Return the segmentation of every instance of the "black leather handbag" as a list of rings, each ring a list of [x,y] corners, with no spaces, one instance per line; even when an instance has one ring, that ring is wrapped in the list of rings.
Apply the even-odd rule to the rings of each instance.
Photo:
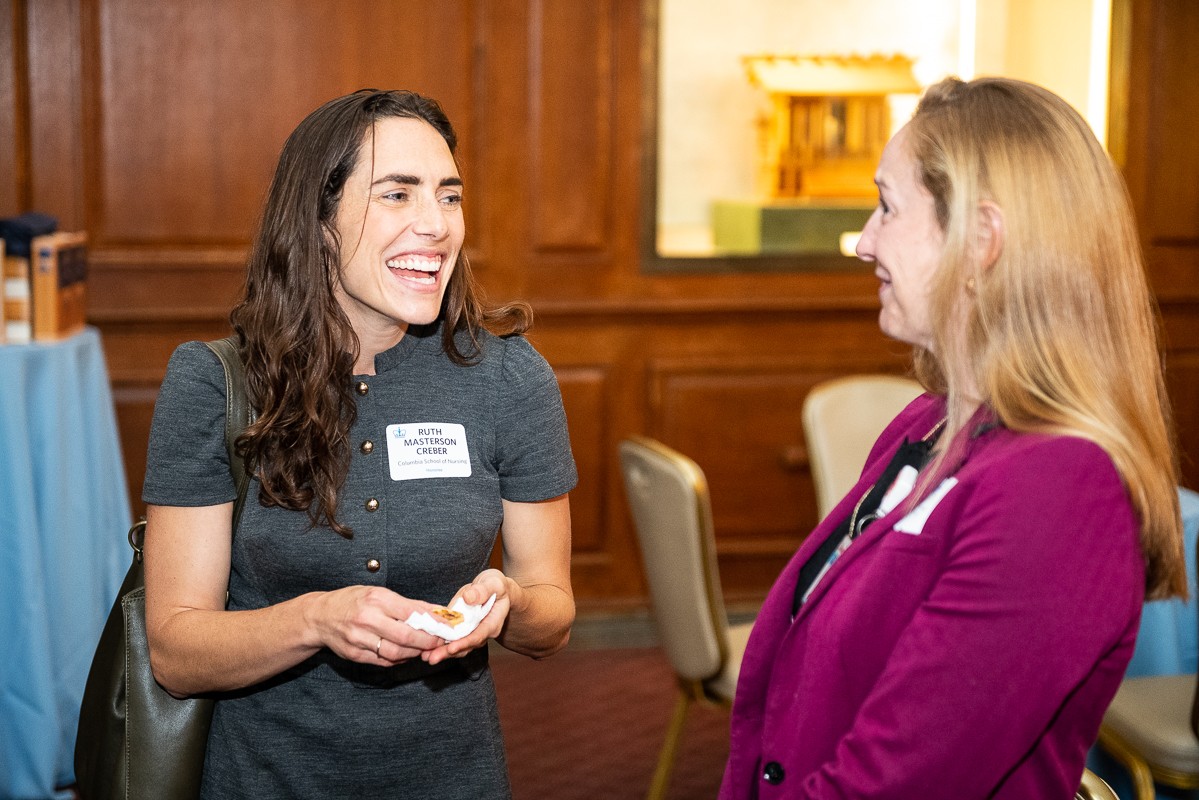
[[[207,698],[177,699],[166,692],[152,677],[145,625],[144,580],[141,545],[145,527],[144,519],[129,529],[129,542],[134,551],[133,561],[104,626],[87,679],[80,712],[74,758],[77,787],[81,800],[147,800],[152,797],[188,800],[198,797],[214,700]],[[238,489],[232,528],[236,532],[249,481],[242,459],[235,456],[234,442],[254,416],[246,398],[244,374],[234,337],[207,343],[224,364],[227,391],[226,440],[231,472]]]

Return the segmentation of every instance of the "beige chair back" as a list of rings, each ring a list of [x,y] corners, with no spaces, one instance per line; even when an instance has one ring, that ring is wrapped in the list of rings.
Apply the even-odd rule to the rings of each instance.
[[[874,442],[889,422],[909,403],[924,391],[919,383],[909,378],[879,374],[851,376],[826,381],[814,387],[805,398],[802,411],[804,434],[816,493],[819,516],[822,520],[856,483]]]
[[[622,441],[619,447],[626,492],[636,529],[662,646],[679,678],[701,682],[716,675],[728,657],[728,624],[716,565],[713,523],[707,484],[701,469],[694,461],[655,440],[637,436]]]

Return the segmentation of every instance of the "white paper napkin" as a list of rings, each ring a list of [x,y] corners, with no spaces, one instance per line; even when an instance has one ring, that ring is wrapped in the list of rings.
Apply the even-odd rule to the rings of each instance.
[[[409,626],[432,634],[447,641],[453,641],[464,637],[477,628],[479,624],[492,608],[497,596],[493,594],[483,605],[467,605],[460,597],[449,609],[463,614],[463,620],[456,625],[451,626],[433,617],[425,612],[413,612],[405,621]]]

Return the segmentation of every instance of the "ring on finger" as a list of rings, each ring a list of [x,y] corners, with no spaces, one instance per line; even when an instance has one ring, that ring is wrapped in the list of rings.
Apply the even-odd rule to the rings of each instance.
[[[375,649],[377,657],[381,657],[380,652],[381,646],[384,640],[382,637],[380,637]]]

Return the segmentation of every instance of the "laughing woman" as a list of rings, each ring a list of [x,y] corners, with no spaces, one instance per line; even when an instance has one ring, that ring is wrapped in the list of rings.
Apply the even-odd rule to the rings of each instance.
[[[328,102],[300,123],[283,148],[249,263],[245,295],[232,314],[256,420],[238,441],[252,479],[240,524],[232,531],[233,486],[223,438],[226,397],[222,366],[202,343],[185,343],[172,357],[155,412],[143,498],[149,504],[145,551],[147,622],[155,676],[172,694],[217,696],[202,786],[204,798],[503,798],[510,794],[485,646],[490,641],[537,658],[564,646],[575,612],[569,577],[570,527],[567,493],[577,481],[559,391],[551,369],[520,335],[529,323],[523,306],[484,312],[464,255],[463,186],[454,156],[456,136],[437,103],[413,93],[363,91]],[[457,599],[478,606],[494,595],[494,603],[473,633],[449,643],[403,621]],[[498,531],[502,531],[504,569],[486,568]]]
[[[1156,341],[1154,313],[1122,180],[1081,117],[1059,98],[1034,85],[1003,79],[947,80],[929,89],[912,119],[886,146],[876,174],[880,201],[859,239],[858,255],[873,266],[880,283],[882,332],[914,347],[917,374],[928,390],[894,420],[877,441],[857,485],[803,544],[766,599],[745,653],[733,709],[730,752],[721,798],[1072,799],[1102,718],[1133,652],[1143,599],[1186,593],[1174,450]]]

